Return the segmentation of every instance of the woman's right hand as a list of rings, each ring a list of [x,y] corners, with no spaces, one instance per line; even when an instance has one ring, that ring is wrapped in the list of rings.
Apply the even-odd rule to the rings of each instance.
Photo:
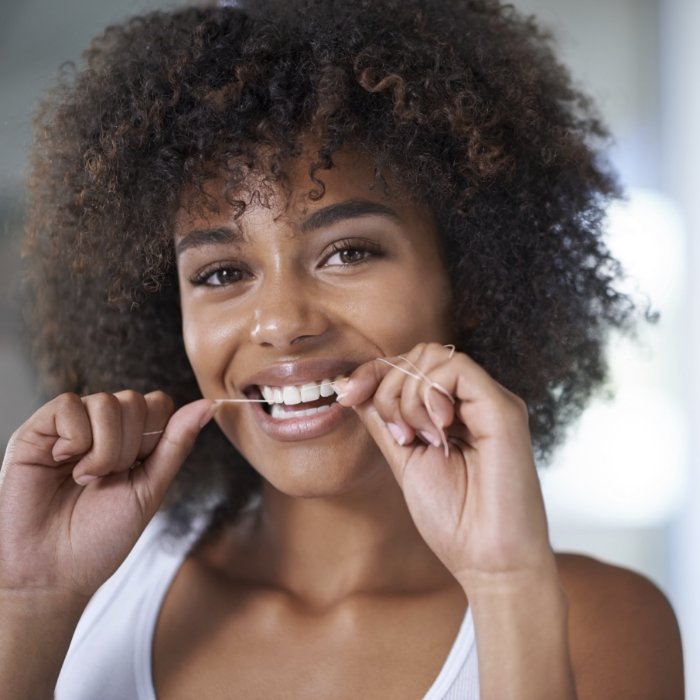
[[[168,487],[192,447],[199,431],[211,419],[215,404],[203,398],[174,411],[171,399],[161,391],[142,395],[130,390],[113,394],[101,393],[83,397],[64,393],[43,406],[13,434],[8,446],[0,475],[0,591],[61,595],[88,599],[120,565],[160,505]]]

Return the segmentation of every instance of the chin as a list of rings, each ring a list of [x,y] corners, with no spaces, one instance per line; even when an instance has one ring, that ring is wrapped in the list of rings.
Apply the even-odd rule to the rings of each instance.
[[[365,439],[355,442],[352,450],[336,445],[330,446],[299,443],[286,443],[276,449],[263,460],[245,455],[249,462],[274,489],[290,497],[299,498],[332,498],[350,494],[365,489],[376,489],[378,485],[387,475],[391,476],[388,466],[378,448],[367,433]]]

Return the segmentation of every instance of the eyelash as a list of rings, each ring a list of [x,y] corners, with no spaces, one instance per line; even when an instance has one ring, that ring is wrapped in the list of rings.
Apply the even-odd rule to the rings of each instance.
[[[190,280],[191,284],[198,286],[223,287],[236,282],[242,281],[246,273],[245,269],[241,267],[237,267],[234,263],[216,263],[216,264],[205,268],[194,275]],[[208,280],[215,275],[222,272],[231,272],[238,275],[238,279],[223,281],[218,284],[211,284]]]
[[[205,268],[194,275],[190,280],[191,284],[198,286],[222,287],[242,281],[247,273],[246,269],[235,264],[221,262]],[[348,268],[366,263],[372,257],[380,257],[384,254],[380,245],[374,241],[351,239],[346,239],[332,243],[329,253],[324,260],[325,266],[333,256],[351,252],[361,253],[362,257],[358,260],[337,264],[330,267]],[[216,284],[208,282],[213,276],[223,272],[230,272],[237,276],[237,279],[229,279]]]
[[[331,251],[325,260],[325,265],[335,255],[351,252],[358,252],[363,254],[362,258],[353,262],[343,262],[336,266],[345,268],[362,264],[368,262],[369,258],[374,257],[382,257],[383,253],[381,246],[374,241],[363,239],[345,239],[333,243],[331,246]]]

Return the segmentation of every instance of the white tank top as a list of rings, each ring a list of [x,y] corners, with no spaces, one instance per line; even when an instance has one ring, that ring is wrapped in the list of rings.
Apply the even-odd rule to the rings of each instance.
[[[166,518],[160,513],[151,522],[121,567],[95,594],[86,608],[76,629],[56,686],[54,700],[156,700],[151,667],[151,651],[157,618],[167,590],[198,535],[197,528],[189,537],[176,539],[165,534]],[[423,700],[479,700],[479,687],[475,638],[471,611],[469,607],[456,638],[441,670]]]

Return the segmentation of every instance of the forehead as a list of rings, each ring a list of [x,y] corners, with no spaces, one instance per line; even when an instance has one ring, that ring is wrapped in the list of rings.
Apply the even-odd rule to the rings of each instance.
[[[209,223],[225,218],[243,233],[248,226],[272,220],[297,226],[320,210],[330,205],[345,202],[352,206],[362,202],[366,213],[382,213],[395,212],[402,218],[417,218],[432,223],[432,217],[427,208],[413,201],[395,178],[380,173],[374,160],[366,154],[347,149],[334,153],[332,167],[312,170],[318,155],[307,153],[287,163],[282,172],[274,176],[264,172],[249,170],[236,187],[223,177],[210,178],[199,189],[186,192],[175,220],[175,239],[182,237],[205,221]],[[371,203],[377,204],[376,210],[372,212]]]

